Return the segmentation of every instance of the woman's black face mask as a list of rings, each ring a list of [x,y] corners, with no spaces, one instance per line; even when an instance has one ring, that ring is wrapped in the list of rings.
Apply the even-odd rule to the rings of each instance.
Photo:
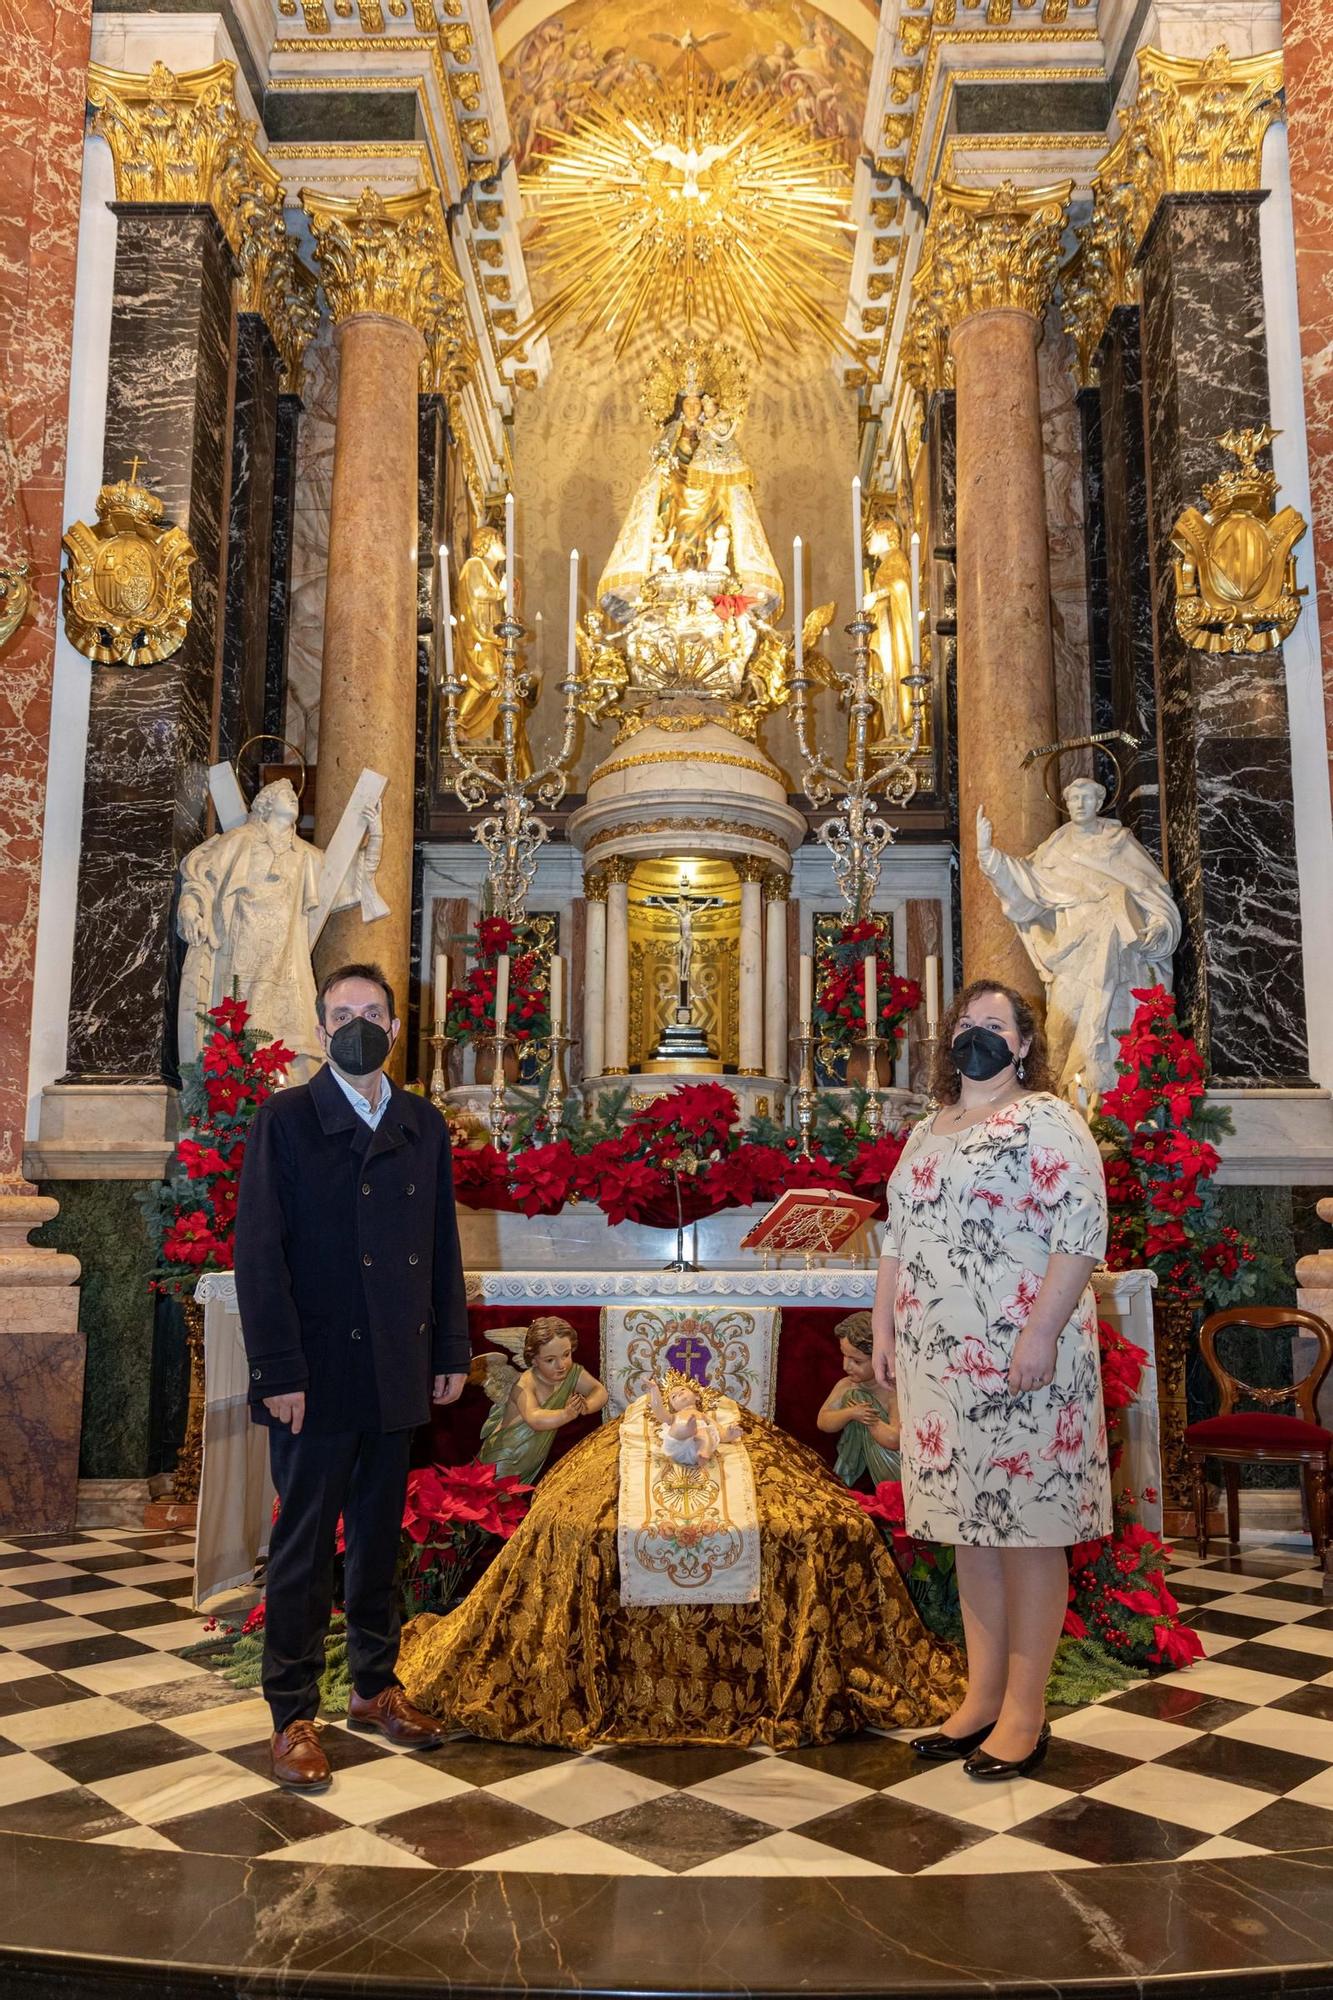
[[[952,1060],[961,1074],[974,1081],[984,1081],[993,1078],[1015,1062],[1014,1054],[1008,1043],[997,1033],[984,1027],[968,1027],[955,1036],[949,1047]]]

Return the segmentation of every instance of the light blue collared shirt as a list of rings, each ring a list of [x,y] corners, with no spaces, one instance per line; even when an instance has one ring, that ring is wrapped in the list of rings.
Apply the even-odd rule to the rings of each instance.
[[[387,1078],[383,1078],[378,1103],[373,1107],[368,1099],[360,1092],[330,1063],[328,1067],[338,1086],[359,1117],[373,1130],[378,1127],[390,1101],[391,1087]]]

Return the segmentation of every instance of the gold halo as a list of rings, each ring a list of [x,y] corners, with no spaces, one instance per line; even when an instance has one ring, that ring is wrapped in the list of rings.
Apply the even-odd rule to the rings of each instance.
[[[739,421],[748,407],[750,388],[747,372],[737,351],[725,342],[689,334],[670,343],[658,355],[644,379],[639,398],[644,413],[659,427],[669,419],[689,373],[693,370],[699,391],[714,395],[720,405]]]
[[[1122,764],[1115,752],[1105,743],[1068,745],[1049,754],[1043,762],[1043,788],[1048,799],[1059,812],[1062,808],[1062,799],[1053,792],[1051,786],[1051,766],[1057,765],[1061,756],[1071,754],[1074,749],[1089,748],[1106,756],[1113,764],[1117,776],[1114,788],[1103,802],[1102,810],[1112,810],[1117,803],[1123,788],[1124,773]]]
[[[295,788],[298,800],[303,796],[308,772],[308,763],[299,747],[289,740],[272,733],[262,732],[253,735],[245,740],[236,752],[233,766],[238,766],[246,750],[255,744],[266,741],[278,744],[295,754],[300,763],[301,769],[300,782]]]

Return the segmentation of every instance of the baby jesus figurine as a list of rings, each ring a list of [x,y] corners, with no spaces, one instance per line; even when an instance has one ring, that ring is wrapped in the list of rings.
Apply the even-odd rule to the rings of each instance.
[[[650,1380],[647,1392],[648,1405],[654,1420],[659,1426],[661,1447],[666,1457],[677,1463],[688,1465],[706,1463],[714,1457],[720,1444],[740,1442],[742,1427],[734,1421],[721,1426],[708,1412],[705,1392],[688,1378],[673,1371],[666,1379],[665,1386]]]

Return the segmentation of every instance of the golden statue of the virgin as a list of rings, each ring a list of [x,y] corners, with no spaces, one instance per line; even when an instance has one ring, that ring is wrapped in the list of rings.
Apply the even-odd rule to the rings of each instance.
[[[754,501],[752,476],[736,437],[749,391],[739,357],[721,342],[703,342],[691,336],[673,343],[654,366],[643,391],[643,407],[661,431],[598,586],[598,603],[611,621],[622,625],[634,617],[652,578],[670,576],[694,579],[713,598],[744,598],[758,620],[770,621],[782,612],[782,581]]]

